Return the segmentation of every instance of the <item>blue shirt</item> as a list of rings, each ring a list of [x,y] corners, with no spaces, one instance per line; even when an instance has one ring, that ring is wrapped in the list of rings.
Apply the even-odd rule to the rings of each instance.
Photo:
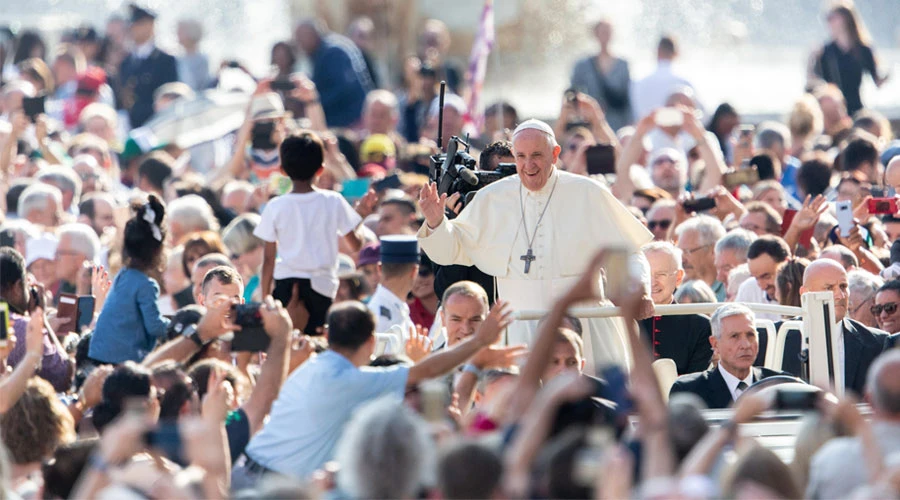
[[[92,338],[89,351],[90,358],[107,363],[120,363],[130,360],[139,362],[154,348],[157,338],[165,335],[169,321],[162,316],[157,305],[160,290],[157,282],[138,270],[123,267],[114,280],[98,319]]]
[[[361,116],[366,93],[374,88],[365,62],[359,49],[348,38],[335,34],[330,34],[323,38],[318,48],[311,56],[313,67],[312,79],[319,93],[320,100],[326,117],[326,121],[329,127],[347,127],[358,121]]]
[[[785,189],[786,193],[797,199],[799,198],[798,188],[796,178],[799,168],[801,164],[800,160],[790,155],[783,166],[782,178],[781,182]]]
[[[404,396],[410,367],[397,365],[389,367],[356,367],[345,357],[330,349],[306,362],[287,379],[273,405],[269,420],[261,431],[251,439],[245,453],[257,463],[280,473],[306,479],[316,470],[333,458],[336,446],[348,421],[358,407],[385,394]]]

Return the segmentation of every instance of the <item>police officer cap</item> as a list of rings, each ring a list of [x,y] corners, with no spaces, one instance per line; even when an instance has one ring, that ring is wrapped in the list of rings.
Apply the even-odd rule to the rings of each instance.
[[[388,263],[419,263],[419,250],[417,240],[415,236],[396,235],[381,237],[381,261],[383,264]]]
[[[129,5],[130,15],[130,22],[133,23],[141,21],[146,19],[155,20],[156,16],[155,12],[149,9],[134,3]]]

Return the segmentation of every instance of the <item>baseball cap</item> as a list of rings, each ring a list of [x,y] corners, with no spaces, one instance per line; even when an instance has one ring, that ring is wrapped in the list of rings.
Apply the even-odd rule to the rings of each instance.
[[[54,260],[56,257],[56,252],[58,241],[56,237],[50,233],[44,233],[37,237],[28,239],[25,246],[26,268],[30,267],[32,263],[40,259]]]
[[[380,243],[368,243],[360,250],[357,262],[358,267],[371,264],[377,264],[380,260]]]

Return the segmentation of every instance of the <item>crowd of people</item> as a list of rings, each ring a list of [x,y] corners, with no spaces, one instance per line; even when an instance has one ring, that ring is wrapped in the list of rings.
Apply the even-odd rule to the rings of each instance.
[[[425,21],[400,75],[384,75],[372,50],[373,20],[355,18],[343,36],[313,18],[296,23],[292,38],[271,47],[272,74],[252,76],[241,61],[226,61],[214,72],[202,50],[203,22],[187,19],[178,23],[179,54],[170,54],[154,43],[155,11],[136,5],[98,30],[87,24],[64,34],[53,52],[39,31],[0,29],[0,316],[9,320],[0,338],[0,499],[135,496],[158,498],[533,498],[900,497],[900,352],[893,350],[900,333],[900,147],[885,116],[863,105],[858,87],[867,72],[879,87],[886,79],[854,7],[840,4],[825,13],[831,39],[811,57],[809,83],[782,119],[749,124],[732,105],[700,102],[689,74],[679,73],[677,38],[660,37],[655,71],[638,79],[613,49],[614,26],[606,20],[590,26],[601,48],[576,63],[558,115],[546,121],[520,118],[513,102],[488,103],[483,130],[473,128],[470,77],[449,54],[450,32],[439,19]],[[798,306],[807,291],[833,294],[836,390],[808,385],[810,368],[800,330],[787,330],[782,359],[767,364],[774,342],[757,323],[793,319],[752,310],[753,303]],[[243,123],[236,130],[191,147],[148,141],[155,118],[214,91],[247,97]],[[468,195],[442,191],[429,175],[441,114],[444,138],[467,136],[479,171],[516,171]],[[744,425],[777,410],[804,411],[789,461],[742,432]],[[656,305],[720,303],[713,314],[657,315]],[[581,305],[617,305],[619,318],[576,318],[570,310]],[[715,426],[703,409],[732,409]],[[303,57],[310,73],[295,71]]]

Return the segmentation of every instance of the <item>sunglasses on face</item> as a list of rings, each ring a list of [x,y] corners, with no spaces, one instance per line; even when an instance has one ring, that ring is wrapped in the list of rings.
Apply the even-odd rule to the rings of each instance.
[[[658,227],[663,230],[668,230],[672,222],[671,220],[662,220],[658,221],[648,221],[648,227],[651,231],[656,229]]]
[[[870,309],[871,314],[875,316],[880,316],[881,312],[883,311],[890,315],[894,314],[898,308],[898,303],[892,302],[891,303],[879,304],[873,305]]]

